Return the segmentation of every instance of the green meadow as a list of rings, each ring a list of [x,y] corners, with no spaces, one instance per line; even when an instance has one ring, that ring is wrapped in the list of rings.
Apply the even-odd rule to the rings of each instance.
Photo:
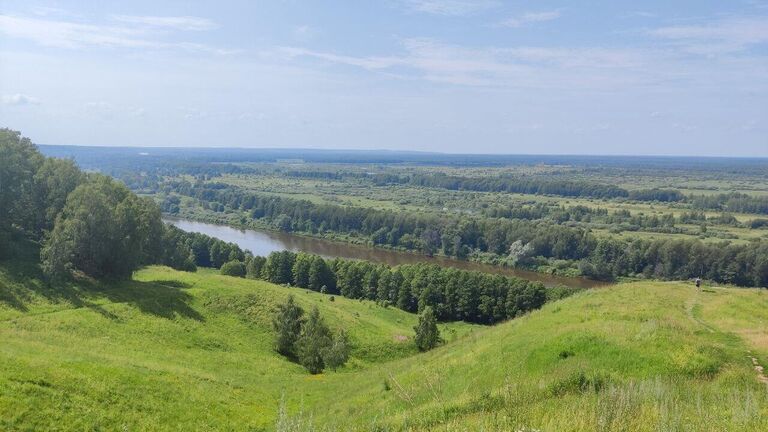
[[[699,293],[690,284],[657,282],[630,283],[583,292],[523,317],[490,328],[454,322],[440,327],[445,343],[431,352],[419,353],[411,342],[416,315],[370,303],[262,282],[221,276],[209,269],[187,274],[164,267],[148,267],[136,273],[131,281],[112,283],[83,279],[53,287],[43,283],[33,259],[36,249],[24,246],[9,260],[0,262],[0,430],[318,430],[398,430],[687,431],[768,430],[768,387],[759,380],[751,359],[768,365],[768,293],[761,290],[706,287]],[[305,310],[315,305],[332,328],[346,328],[354,345],[350,362],[339,371],[313,375],[274,352],[271,319],[274,308],[291,293]]]

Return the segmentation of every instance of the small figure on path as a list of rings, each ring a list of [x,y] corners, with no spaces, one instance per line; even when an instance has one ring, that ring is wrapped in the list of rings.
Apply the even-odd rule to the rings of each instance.
[[[701,279],[697,277],[695,280],[695,282],[696,288],[700,290],[701,288]]]

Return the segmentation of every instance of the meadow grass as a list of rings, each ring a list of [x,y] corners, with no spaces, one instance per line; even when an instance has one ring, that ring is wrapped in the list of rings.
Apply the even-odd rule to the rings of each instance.
[[[697,293],[687,284],[645,282],[589,291],[550,305],[525,317],[468,335],[459,341],[428,353],[371,369],[369,375],[399,383],[400,391],[382,389],[373,379],[352,400],[366,401],[352,405],[339,405],[330,412],[331,419],[347,414],[356,419],[380,418],[381,430],[525,430],[529,428],[560,431],[623,430],[765,430],[768,426],[768,389],[758,381],[747,354],[750,344],[735,333],[717,328],[718,321],[701,312],[713,299],[708,292]],[[756,290],[717,289],[724,296],[757,296]],[[742,324],[748,328],[760,318],[744,317]],[[349,429],[370,427],[362,421]],[[756,308],[768,306],[764,299]]]
[[[587,291],[493,328],[457,323],[440,326],[447,343],[429,353],[418,353],[409,339],[416,319],[412,314],[368,302],[347,299],[256,281],[221,276],[208,269],[186,274],[163,267],[150,267],[136,273],[132,282],[99,283],[82,278],[73,283],[50,286],[42,282],[30,252],[0,263],[0,430],[550,430],[555,431],[768,430],[768,389],[757,381],[747,350],[765,364],[767,352],[768,295],[754,290],[707,288],[700,292],[682,283],[643,282]],[[305,309],[316,305],[333,329],[347,328],[354,346],[350,363],[339,371],[313,375],[272,351],[271,311],[291,293]]]

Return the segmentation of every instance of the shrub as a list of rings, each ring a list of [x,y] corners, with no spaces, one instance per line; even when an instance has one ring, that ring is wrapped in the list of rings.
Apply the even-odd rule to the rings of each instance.
[[[230,261],[223,264],[220,270],[220,274],[228,276],[240,277],[244,278],[246,275],[246,267],[244,263],[240,261]]]

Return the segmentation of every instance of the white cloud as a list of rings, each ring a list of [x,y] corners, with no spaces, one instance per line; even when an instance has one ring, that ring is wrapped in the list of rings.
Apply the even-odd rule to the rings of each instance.
[[[165,42],[158,39],[158,35],[146,27],[134,25],[112,25],[94,24],[60,20],[29,18],[7,15],[0,15],[0,33],[10,37],[31,41],[42,46],[71,49],[80,49],[90,47],[158,49],[179,49],[187,51],[206,52],[217,54],[228,54],[234,51],[221,49],[202,44],[179,42]]]
[[[17,94],[3,95],[1,99],[3,105],[8,105],[18,106],[25,105],[36,105],[40,104],[40,100],[34,97],[23,94]]]
[[[120,15],[113,15],[112,18],[117,21],[131,24],[135,24],[153,27],[162,27],[190,31],[200,31],[213,29],[217,27],[215,23],[209,19],[190,16],[142,16]]]
[[[182,107],[178,109],[183,112],[183,117],[188,120],[195,120],[207,118],[210,114],[208,112],[197,109],[197,108]]]
[[[44,6],[36,6],[31,9],[33,14],[40,16],[74,16],[70,12],[64,9],[60,8]]]
[[[555,20],[561,17],[561,12],[558,10],[554,10],[550,11],[528,12],[518,16],[509,18],[499,23],[500,26],[516,28],[530,24]]]
[[[768,43],[768,17],[749,17],[745,18],[729,18],[714,22],[710,22],[699,25],[671,26],[650,30],[649,34],[658,38],[667,40],[679,46],[689,52],[701,54],[719,54],[736,52],[745,50],[754,45],[760,45]]]
[[[493,8],[499,5],[498,1],[488,0],[404,0],[407,8],[413,11],[440,15],[457,16],[469,15]]]
[[[255,112],[243,112],[237,116],[238,121],[239,120],[248,121],[261,121],[266,120],[267,116],[263,113]]]
[[[658,15],[652,12],[651,12],[639,10],[640,11],[633,11],[628,13],[623,17],[633,17],[650,18],[654,18]]]
[[[86,111],[93,112],[99,112],[103,113],[110,112],[114,111],[115,107],[111,104],[107,102],[101,101],[95,102],[86,102],[85,107]]]
[[[132,117],[144,117],[146,114],[146,109],[142,107],[133,107],[128,110],[128,115]]]
[[[601,122],[592,125],[584,126],[579,126],[573,129],[573,132],[577,134],[588,134],[609,131],[614,127],[609,123],[605,122]]]
[[[643,66],[648,61],[644,53],[628,50],[614,50],[597,48],[568,49],[564,48],[527,47],[499,48],[495,47],[473,48],[445,44],[429,39],[408,39],[403,42],[404,54],[393,56],[375,56],[361,57],[347,56],[296,48],[284,48],[283,52],[291,57],[308,57],[369,70],[439,82],[471,86],[540,87],[550,86],[626,84],[636,78],[620,72]]]
[[[691,132],[699,130],[699,126],[694,124],[683,122],[676,122],[671,124],[672,128],[681,132]]]
[[[314,28],[306,25],[302,25],[300,26],[295,26],[292,31],[293,37],[294,39],[299,41],[304,42],[308,41],[312,39],[316,36],[317,32]]]

